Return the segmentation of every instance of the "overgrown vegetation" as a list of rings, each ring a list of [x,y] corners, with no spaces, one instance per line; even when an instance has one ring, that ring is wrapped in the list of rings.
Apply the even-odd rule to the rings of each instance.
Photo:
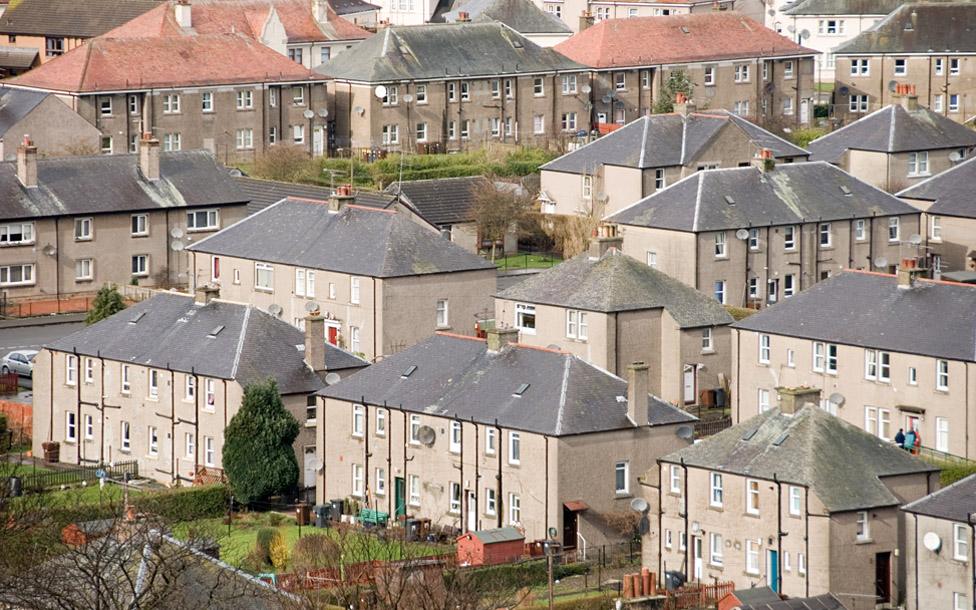
[[[491,243],[490,260],[495,261],[498,243],[504,241],[506,235],[514,229],[517,233],[532,212],[533,202],[531,196],[517,189],[500,187],[489,177],[490,185],[475,195],[472,211],[480,240],[489,240]]]
[[[693,84],[686,73],[681,70],[675,70],[670,72],[662,87],[659,97],[655,102],[653,109],[654,113],[668,113],[673,112],[675,100],[677,93],[683,93],[689,101],[693,96]]]
[[[90,325],[121,311],[126,307],[123,297],[115,285],[106,285],[99,289],[88,313],[85,320],[86,324]]]
[[[826,134],[827,130],[823,128],[810,127],[812,128],[795,129],[791,133],[787,134],[792,143],[802,148],[806,148],[810,142]]]
[[[960,480],[976,473],[976,463],[956,462],[930,460],[942,469],[940,475],[940,480],[943,487],[950,485]]]
[[[735,321],[739,321],[757,313],[757,310],[749,308],[726,305],[725,308]]]
[[[228,489],[222,485],[210,485],[201,487],[176,488],[162,492],[142,494],[133,498],[132,502],[136,507],[138,511],[154,514],[172,522],[182,522],[205,518],[218,517],[227,512],[228,502]]]

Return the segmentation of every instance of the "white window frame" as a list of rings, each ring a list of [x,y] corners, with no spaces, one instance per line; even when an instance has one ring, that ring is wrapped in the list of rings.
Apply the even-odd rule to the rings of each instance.
[[[462,426],[461,422],[455,420],[450,422],[449,429],[449,452],[456,454],[460,454],[462,450]]]
[[[757,540],[747,539],[745,542],[745,548],[746,562],[745,573],[752,575],[758,575],[760,572],[760,544]]]
[[[759,364],[769,364],[771,355],[771,337],[767,334],[759,334],[758,338],[759,340]]]
[[[536,309],[535,305],[522,303],[515,303],[515,326],[520,332],[533,335],[536,334],[536,328],[537,318]],[[532,327],[526,326],[526,319],[530,315],[532,319]]]
[[[131,451],[131,424],[127,421],[122,421],[120,424],[120,451],[127,452]]]
[[[614,470],[615,495],[630,495],[629,467],[629,461],[619,461],[615,463]],[[622,471],[623,477],[623,484],[621,487],[619,477]]]
[[[485,487],[485,507],[484,511],[486,516],[497,516],[497,503],[496,490],[491,487]]]
[[[669,475],[670,484],[669,488],[671,493],[680,495],[682,493],[681,484],[681,473],[680,466],[673,464],[670,467],[670,477]]]
[[[462,502],[461,497],[462,491],[460,483],[456,481],[451,481],[449,484],[449,508],[448,512],[452,514],[460,514]]]
[[[352,417],[352,426],[351,435],[354,437],[360,438],[364,437],[365,431],[365,406],[357,404],[353,406]]]
[[[953,559],[957,561],[968,562],[969,558],[970,535],[965,524],[953,523]]]
[[[376,409],[375,414],[375,434],[380,437],[386,437],[386,423],[387,417],[385,409]]]
[[[363,465],[354,463],[351,466],[351,495],[355,497],[361,498],[365,496],[365,481]]]
[[[798,486],[794,486],[790,485],[788,490],[789,498],[788,502],[789,510],[789,514],[792,516],[800,516],[802,513],[802,503],[801,488]]]
[[[709,353],[714,352],[713,329],[711,328],[702,328],[701,343],[701,351],[704,353]]]
[[[184,375],[184,395],[183,400],[188,402],[191,401],[195,401],[196,393],[196,380],[195,376],[191,374]]]
[[[940,391],[949,391],[949,365],[948,360],[938,359],[936,362],[936,389]]]
[[[409,443],[412,445],[419,445],[420,441],[417,435],[420,427],[421,427],[421,416],[418,414],[410,414],[410,420]]]
[[[158,456],[158,440],[159,442],[158,429],[156,426],[147,426],[147,456]]]
[[[66,411],[65,426],[65,441],[71,443],[77,442],[78,438],[78,431],[77,427],[78,425],[76,413],[73,411]]]
[[[867,542],[871,540],[871,532],[870,515],[869,511],[857,511],[855,536],[857,542]]]
[[[254,286],[256,291],[267,292],[274,292],[274,266],[267,263],[255,262],[254,265],[255,275]]]
[[[375,486],[374,493],[378,496],[385,496],[386,492],[386,480],[385,469],[381,467],[377,467],[375,470]]]
[[[949,441],[950,437],[949,420],[947,417],[935,417],[935,449],[944,453],[949,453]]]
[[[408,504],[413,507],[421,507],[421,483],[419,475],[412,474],[408,476]]]
[[[508,503],[509,525],[517,526],[521,524],[521,500],[519,494],[509,493]]]
[[[709,532],[709,565],[720,567],[723,566],[724,561],[723,552],[723,538],[721,534],[716,532]]]
[[[714,234],[714,257],[718,259],[723,259],[728,258],[727,236],[727,232],[721,231]]]
[[[354,276],[350,278],[350,304],[361,304],[361,278]]]
[[[710,485],[709,504],[711,507],[722,508],[724,505],[724,497],[723,476],[721,473],[711,472],[709,478]]]
[[[220,216],[219,209],[215,208],[207,208],[203,209],[197,209],[191,210],[186,212],[187,230],[191,232],[200,231],[212,231],[220,228]]]
[[[150,368],[147,373],[148,379],[148,398],[151,400],[158,400],[159,394],[159,370]]]
[[[521,449],[521,440],[520,433],[515,431],[508,431],[508,464],[513,465],[520,465]]]

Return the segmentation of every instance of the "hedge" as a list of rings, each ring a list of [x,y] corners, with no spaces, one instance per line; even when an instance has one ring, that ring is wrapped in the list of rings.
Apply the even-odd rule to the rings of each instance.
[[[172,522],[192,521],[197,519],[219,517],[227,512],[229,494],[226,487],[220,484],[200,487],[178,488],[158,493],[148,493],[139,495],[132,501],[138,511],[153,514]]]
[[[611,607],[612,596],[608,595],[600,595],[598,596],[566,600],[562,601],[554,601],[553,606],[553,610],[605,610]]]
[[[488,588],[506,587],[515,588],[536,586],[547,583],[547,565],[545,560],[532,560],[526,562],[469,569],[466,573],[468,577]],[[558,580],[571,576],[587,573],[589,568],[585,563],[555,565],[553,569],[554,580]]]

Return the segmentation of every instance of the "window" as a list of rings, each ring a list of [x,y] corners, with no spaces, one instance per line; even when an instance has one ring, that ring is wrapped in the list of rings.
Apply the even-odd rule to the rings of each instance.
[[[533,115],[533,134],[543,134],[545,131],[545,120],[544,115]]]
[[[832,236],[831,223],[819,223],[819,243],[821,248],[830,248],[832,244]]]
[[[241,150],[249,150],[254,148],[253,140],[253,128],[241,128],[236,130],[235,141],[236,149]]]
[[[737,83],[742,83],[749,82],[749,64],[740,64],[735,66],[734,71],[734,81]]]
[[[801,515],[801,488],[797,486],[789,486],[789,514],[793,516],[797,516]]]
[[[890,433],[890,410],[873,407],[865,407],[865,421],[864,425],[865,431],[878,437],[884,440],[888,440],[891,438]]]
[[[746,572],[754,575],[758,575],[760,571],[759,560],[759,543],[754,540],[746,540],[745,546],[746,560]]]
[[[87,385],[93,383],[94,377],[94,360],[91,358],[85,358],[85,367],[84,380]]]
[[[760,495],[760,482],[757,480],[746,479],[746,508],[748,514],[759,515]]]
[[[702,330],[701,343],[701,352],[710,352],[714,351],[713,336],[713,330],[710,328],[706,328]]]
[[[154,369],[150,369],[148,372],[148,397],[152,399],[158,399],[159,383],[158,385],[159,375],[158,371]]]
[[[494,455],[496,451],[496,429],[492,428],[486,428],[485,445],[485,455]]]
[[[860,511],[857,513],[856,530],[856,540],[861,542],[870,540],[870,523],[869,521],[870,517],[868,511]]]
[[[490,94],[492,99],[500,99],[501,95],[501,81],[498,79],[493,79],[490,83]],[[564,75],[563,80],[563,92],[566,93],[566,78]]]
[[[30,285],[34,283],[34,264],[25,264],[23,265],[16,265],[0,266],[0,286]]]
[[[719,473],[710,473],[710,505],[714,507],[723,507],[723,475]]]
[[[100,115],[105,116],[111,116],[113,113],[113,101],[111,97],[105,96],[99,98],[99,111]]]
[[[654,251],[646,251],[646,264],[651,267],[657,267],[657,253]]]
[[[296,86],[292,88],[293,100],[293,104],[297,106],[301,106],[305,104],[305,91],[303,86]]]
[[[577,94],[577,75],[573,74],[574,75],[566,75],[562,76],[562,92],[564,95]],[[493,81],[493,97],[497,97],[495,87],[498,81]]]
[[[84,435],[86,440],[92,440],[94,437],[94,420],[92,415],[84,415]]]
[[[377,409],[375,413],[375,432],[377,436],[386,436],[386,430],[387,412],[382,409]]]
[[[468,81],[460,81],[460,98],[462,102],[470,101],[470,87]]]
[[[236,92],[236,110],[250,110],[254,108],[253,99],[253,91],[249,90],[241,90]]]
[[[45,37],[45,55],[49,57],[59,56],[65,53],[65,39],[61,37]]]
[[[622,72],[618,72],[614,74],[614,86],[615,90],[620,91],[626,91],[626,73]]]
[[[489,487],[485,487],[485,515],[494,516],[497,514],[497,510],[496,489]]]
[[[508,459],[509,464],[516,465],[520,463],[520,433],[512,431],[509,432]]]
[[[120,427],[121,450],[125,451],[129,451],[131,448],[131,441],[130,426],[129,422],[123,421]]]
[[[707,86],[711,86],[715,85],[715,81],[716,69],[714,66],[704,66],[704,72],[703,83]]]
[[[949,453],[949,422],[947,417],[936,417],[935,427],[936,429],[936,449],[944,453]]]
[[[826,344],[826,373],[836,374],[838,369],[838,346],[834,344]]]
[[[68,353],[65,358],[65,384],[72,386],[77,384],[77,356]]]
[[[415,134],[417,142],[427,142],[428,126],[426,122],[421,122],[416,124],[416,129]]]
[[[787,226],[783,228],[784,236],[784,249],[788,251],[796,249],[796,239],[798,232],[798,228],[795,226]]]
[[[88,281],[93,279],[93,259],[89,258],[85,258],[76,260],[76,281]]]
[[[723,231],[721,232],[717,232],[714,236],[714,256],[717,258],[727,258],[727,233]]]
[[[215,379],[205,379],[205,409],[212,411],[215,405]]]
[[[100,151],[102,154],[109,155],[113,153],[113,140],[111,136],[102,136],[100,142]]]
[[[749,113],[749,100],[743,100],[741,101],[735,101],[733,107],[733,113],[738,116],[747,116]]]
[[[163,139],[163,150],[166,152],[172,152],[181,150],[181,133],[165,133]]]
[[[676,494],[681,494],[681,473],[680,466],[672,464],[670,467],[670,492]]]
[[[783,99],[782,108],[782,113],[788,116],[794,114],[793,105],[793,99],[788,97]]]
[[[951,112],[959,112],[959,94],[950,94],[949,99],[948,110]]]
[[[454,513],[461,513],[461,487],[459,483],[451,481],[449,485],[450,492],[449,495],[449,512]]]
[[[934,70],[936,75],[944,75],[944,70],[945,64],[943,58],[936,58],[935,63]]]
[[[583,175],[582,180],[582,187],[581,192],[582,198],[588,200],[592,198],[592,191],[593,177],[590,175]]]
[[[131,369],[129,364],[122,364],[121,369],[120,386],[122,394],[129,394],[131,390],[131,386],[130,373]]]
[[[148,455],[153,456],[158,455],[158,429],[154,426],[149,426],[147,431],[148,451]]]
[[[567,113],[563,113],[561,117],[561,126],[563,131],[575,131],[577,127],[577,112],[569,112]]]
[[[501,134],[501,119],[498,117],[490,117],[490,132],[493,137],[499,137]]]
[[[396,106],[398,103],[398,86],[386,86],[386,94],[381,98],[382,106]]]
[[[723,566],[723,538],[721,534],[713,532],[709,534],[709,561],[711,565],[718,566]]]
[[[419,507],[421,502],[421,488],[420,477],[417,475],[409,475],[409,504],[415,507]]]
[[[356,437],[363,437],[364,433],[365,409],[363,405],[353,405],[352,422],[352,435]]]
[[[934,241],[941,241],[942,237],[942,226],[941,228],[942,221],[941,216],[930,216],[930,238]]]
[[[457,454],[461,452],[462,432],[462,424],[458,421],[452,421],[450,424],[449,447],[450,452]]]
[[[908,176],[913,176],[928,175],[928,151],[923,151],[921,152],[909,152],[907,170]]]
[[[289,48],[287,51],[287,55],[289,59],[297,63],[302,64],[303,62],[303,48]]]
[[[448,139],[452,140],[456,139],[456,135],[457,127],[456,121],[452,120],[448,122]]]
[[[761,388],[758,391],[758,397],[757,401],[758,405],[758,413],[764,413],[770,409],[770,390]]]
[[[510,79],[505,79],[503,82],[503,86],[505,97],[508,99],[514,99],[513,85],[513,81]]]
[[[357,277],[350,277],[350,302],[353,304],[360,304],[360,282],[361,278]]]
[[[844,32],[844,20],[828,19],[819,20],[818,25],[818,33],[822,35],[842,35]]]
[[[796,291],[796,278],[795,274],[786,274],[783,278],[783,296],[786,298],[792,297]]]
[[[417,84],[415,90],[415,98],[417,104],[428,104],[427,91],[427,84]]]
[[[130,234],[133,236],[145,236],[149,234],[148,225],[148,214],[133,214],[130,219]]]
[[[794,61],[788,60],[783,63],[784,70],[783,74],[785,79],[792,79],[794,76]]]
[[[825,359],[826,345],[821,342],[813,342],[813,372],[824,372],[825,368]]]
[[[854,237],[856,241],[862,241],[866,240],[866,221],[863,219],[858,219],[854,221]]]
[[[968,561],[969,555],[969,537],[966,526],[957,523],[953,525],[953,559],[961,561]]]
[[[750,277],[748,283],[748,294],[751,299],[755,299],[759,297],[759,282],[757,277]]]
[[[771,348],[771,337],[767,334],[759,334],[759,363],[768,364],[770,360]]]
[[[853,113],[864,113],[868,111],[869,96],[865,94],[860,95],[856,94],[850,95],[849,106],[849,111]]]
[[[453,102],[457,102],[457,84],[454,82],[449,82],[447,85],[447,93],[448,101]]]
[[[187,227],[189,231],[214,230],[219,229],[219,211],[215,209],[205,209],[192,211],[187,213]]]
[[[539,97],[544,96],[544,79],[541,77],[535,77],[533,83],[533,92],[534,96]]]
[[[375,494],[381,496],[385,495],[386,487],[386,483],[385,468],[375,468]]]
[[[651,70],[640,70],[640,76],[641,88],[646,90],[651,88]]]
[[[363,465],[359,464],[352,464],[352,495],[358,497],[364,497],[364,490],[365,486]]]
[[[350,336],[350,350],[354,353],[360,353],[360,328],[355,326],[349,326]]]
[[[395,145],[399,143],[399,125],[382,125],[382,139],[381,141],[383,145]]]
[[[750,250],[755,251],[759,250],[760,244],[759,229],[755,228],[749,229],[748,242],[748,246]]]
[[[868,76],[870,73],[870,59],[851,59],[851,68],[850,72],[851,76]]]
[[[271,292],[273,291],[273,266],[266,263],[255,263],[255,289],[257,290]]]
[[[889,352],[878,352],[877,356],[878,368],[878,380],[884,382],[890,382],[891,356]]]
[[[329,289],[329,299],[335,300],[337,297],[337,293],[336,286],[334,282],[330,282],[328,287]]]
[[[943,106],[944,94],[937,94],[933,96],[932,110],[938,112],[943,112]]]
[[[292,125],[292,139],[295,144],[300,144],[304,143],[305,139],[305,130],[304,125]]]
[[[784,552],[783,557],[783,572],[790,572],[792,568],[791,567],[790,557],[789,552]]]
[[[519,525],[521,522],[521,505],[520,496],[513,493],[509,493],[509,525]]]
[[[968,601],[967,597],[964,593],[954,592],[953,595],[953,610],[967,610],[971,607]]]
[[[655,175],[654,179],[655,183],[655,189],[659,190],[666,187],[666,178],[664,169],[655,169]]]
[[[410,444],[419,444],[419,440],[418,433],[421,426],[421,421],[419,415],[410,415]]]
[[[269,144],[276,144],[278,137],[278,133],[276,125],[269,128],[268,138]]]
[[[907,76],[907,60],[903,58],[896,58],[894,61],[894,76]]]
[[[4,246],[34,243],[34,222],[28,222],[26,223],[20,223],[0,225],[0,246]]]
[[[619,495],[629,494],[629,463],[625,461],[615,463],[615,493]]]
[[[588,340],[588,329],[587,312],[575,310],[567,310],[566,315],[566,334],[567,338],[576,339],[583,341]]]
[[[673,545],[673,538],[672,533],[670,529],[666,529],[664,532],[664,543],[666,548],[671,549]]]
[[[726,282],[723,280],[719,280],[714,282],[714,294],[715,298],[719,303],[724,304],[726,303]]]
[[[163,97],[163,114],[175,114],[180,112],[180,95],[176,94],[165,94]]]
[[[806,574],[806,563],[805,554],[801,553],[797,553],[797,569],[799,574],[804,575]]]
[[[787,349],[787,366],[791,368],[795,368],[795,353],[793,349]]]
[[[872,380],[877,380],[878,363],[877,360],[878,352],[874,350],[865,350],[865,379]]]
[[[521,331],[530,334],[535,334],[536,326],[536,309],[534,305],[517,303],[515,307],[515,326]]]
[[[83,218],[76,218],[74,224],[74,237],[76,241],[82,241],[91,240],[93,236],[93,220],[90,216]]]
[[[950,75],[955,76],[960,74],[960,60],[957,58],[951,58],[949,61],[949,71]]]

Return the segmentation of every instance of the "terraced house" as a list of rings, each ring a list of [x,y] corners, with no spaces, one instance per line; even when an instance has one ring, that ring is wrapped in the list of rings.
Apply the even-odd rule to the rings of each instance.
[[[320,68],[316,71],[334,79],[336,143],[341,148],[420,152],[444,152],[477,148],[487,143],[557,147],[578,131],[589,129],[585,90],[589,83],[585,67],[547,48],[540,47],[504,24],[489,22],[390,27]]]
[[[622,125],[652,112],[661,102],[666,83],[679,72],[691,83],[690,99],[700,109],[724,109],[764,126],[775,127],[808,125],[812,119],[813,76],[815,51],[798,45],[744,16],[729,12],[713,12],[706,14],[679,15],[668,17],[640,17],[602,21],[553,48],[573,60],[590,67],[592,84],[588,99],[592,106],[592,119],[595,124],[610,123]]]

